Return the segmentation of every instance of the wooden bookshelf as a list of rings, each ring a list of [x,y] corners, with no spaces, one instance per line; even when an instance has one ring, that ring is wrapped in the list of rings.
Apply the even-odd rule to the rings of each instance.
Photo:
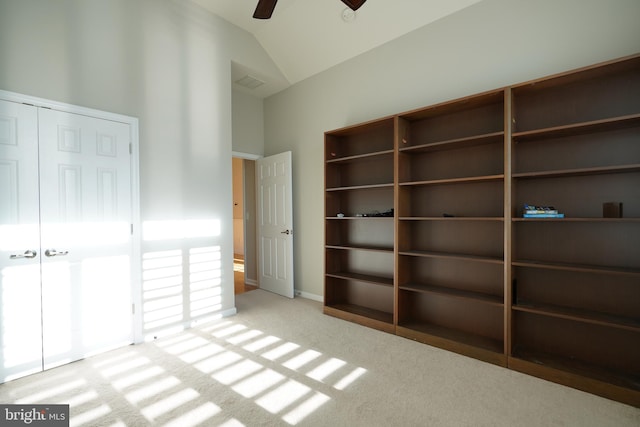
[[[640,58],[635,58],[572,72],[513,87],[512,181],[512,271],[511,280],[513,329],[508,363],[515,369],[640,406],[640,301],[640,143]],[[522,219],[519,210],[524,203],[554,206],[566,215],[563,219]],[[611,201],[624,203],[624,218],[603,218],[602,204]]]
[[[325,133],[325,313],[640,407],[640,59],[638,55],[430,106]],[[522,218],[524,204],[556,207],[565,218]],[[603,218],[603,203],[622,203],[620,218]]]
[[[388,332],[395,332],[394,318],[394,217],[381,215],[394,209],[394,167],[395,151],[393,118],[387,118],[331,132],[325,133],[325,296],[324,313]]]

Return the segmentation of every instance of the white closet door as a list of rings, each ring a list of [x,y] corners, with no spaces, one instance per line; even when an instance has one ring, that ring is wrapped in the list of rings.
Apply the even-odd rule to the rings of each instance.
[[[133,342],[132,292],[131,287],[132,240],[131,231],[132,215],[131,184],[130,126],[126,124],[46,109],[39,109],[42,276],[42,309],[44,368],[46,369]]]
[[[37,111],[35,107],[0,100],[0,382],[40,371],[42,367],[40,268],[38,189],[38,152]]]

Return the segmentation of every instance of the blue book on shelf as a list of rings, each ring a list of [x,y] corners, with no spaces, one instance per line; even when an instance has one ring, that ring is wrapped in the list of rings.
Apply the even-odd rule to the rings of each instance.
[[[558,210],[527,210],[523,213],[526,214],[557,214],[559,213]]]
[[[560,213],[554,214],[540,213],[542,214],[524,214],[523,217],[526,218],[564,218],[564,214]]]

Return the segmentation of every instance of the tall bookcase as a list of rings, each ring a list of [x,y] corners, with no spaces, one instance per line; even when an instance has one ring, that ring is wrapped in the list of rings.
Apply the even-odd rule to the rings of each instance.
[[[398,309],[397,334],[435,345],[440,345],[485,360],[504,365],[504,295],[503,291],[504,247],[503,233],[504,225],[503,205],[504,183],[504,91],[496,91],[399,115],[398,180]]]
[[[608,396],[640,404],[640,57],[599,67],[591,68],[517,86],[512,89],[512,227],[512,331],[509,367],[586,390],[606,388]],[[522,218],[520,210],[524,203],[554,206],[566,215],[561,219]],[[603,203],[622,203],[622,218],[603,218]]]
[[[325,313],[637,406],[640,406],[640,55],[431,106],[325,133]],[[522,218],[524,204],[553,206],[565,214],[565,218]],[[620,207],[618,217],[612,217],[603,207],[608,202]]]
[[[325,139],[325,234],[326,238],[325,255],[325,312],[349,320],[389,332],[394,332],[394,222],[392,216],[381,216],[394,209],[394,118],[387,118],[328,133]]]

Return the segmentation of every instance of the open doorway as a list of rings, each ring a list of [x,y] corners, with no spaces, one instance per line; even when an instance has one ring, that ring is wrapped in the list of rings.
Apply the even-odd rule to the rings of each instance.
[[[256,227],[255,220],[256,203],[255,190],[255,160],[235,156],[232,158],[233,212],[234,286],[235,294],[251,291],[258,288],[257,277]]]

